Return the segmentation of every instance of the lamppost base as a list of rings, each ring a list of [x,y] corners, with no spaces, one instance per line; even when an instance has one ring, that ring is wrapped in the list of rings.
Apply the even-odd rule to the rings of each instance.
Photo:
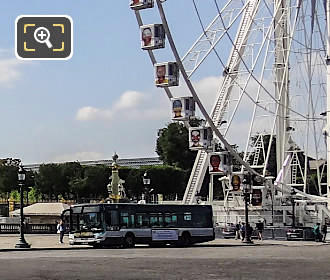
[[[30,248],[31,246],[31,245],[27,243],[24,239],[20,239],[19,241],[15,246],[15,248]]]
[[[253,241],[251,239],[247,238],[245,238],[242,242],[242,243],[249,244],[253,244]]]

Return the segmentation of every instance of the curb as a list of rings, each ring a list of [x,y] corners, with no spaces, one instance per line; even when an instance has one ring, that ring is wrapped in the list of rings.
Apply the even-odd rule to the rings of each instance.
[[[0,252],[7,252],[30,251],[48,251],[46,250],[53,251],[59,251],[64,250],[62,251],[69,250],[80,250],[93,249],[93,247],[78,247],[56,248],[52,247],[46,248],[48,247],[44,247],[42,248],[12,248],[0,249]]]

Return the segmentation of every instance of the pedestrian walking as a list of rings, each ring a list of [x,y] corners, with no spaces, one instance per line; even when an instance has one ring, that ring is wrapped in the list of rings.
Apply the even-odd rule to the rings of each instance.
[[[241,239],[241,234],[240,233],[241,227],[241,223],[240,221],[237,225],[236,223],[235,230],[235,240],[240,239]]]
[[[61,219],[58,224],[57,227],[57,234],[58,232],[60,236],[59,239],[59,243],[63,243],[63,239],[65,231],[65,226],[63,220]]]
[[[323,235],[322,240],[322,242],[325,242],[326,237],[327,233],[327,226],[328,225],[324,224],[321,229],[322,235]]]
[[[241,240],[244,241],[245,235],[245,223],[242,223],[241,229],[240,230]]]
[[[318,223],[314,226],[313,231],[314,237],[316,242],[322,241],[322,235],[320,231],[320,223]]]
[[[252,226],[248,223],[246,226],[247,232],[247,239],[250,240],[251,240],[252,236],[253,230]]]
[[[262,236],[264,228],[264,224],[260,219],[257,224],[256,222],[256,228],[258,236],[258,239],[262,241],[263,239],[263,234]]]

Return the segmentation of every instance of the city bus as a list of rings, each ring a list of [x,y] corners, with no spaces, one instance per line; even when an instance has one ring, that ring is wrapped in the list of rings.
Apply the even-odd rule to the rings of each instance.
[[[194,243],[199,243],[214,240],[215,234],[213,224],[213,218],[212,207],[209,205],[175,205],[155,204],[105,203],[103,204],[80,204],[71,206],[64,215],[68,220],[70,225],[69,230],[69,244],[74,245],[88,244],[97,248],[117,245],[126,248],[133,248],[135,244],[163,245],[170,244],[178,246],[188,246]]]

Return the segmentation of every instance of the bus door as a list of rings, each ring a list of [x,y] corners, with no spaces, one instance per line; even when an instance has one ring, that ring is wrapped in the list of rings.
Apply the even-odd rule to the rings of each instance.
[[[65,210],[64,210],[61,215],[61,219],[62,219],[65,226],[65,230],[66,232],[70,232],[72,223],[71,218],[71,209],[69,208]]]
[[[105,215],[104,218],[106,226],[106,233],[107,237],[120,237],[120,228],[119,215],[119,211],[116,209],[111,209],[107,208],[105,211]]]
[[[135,218],[136,216],[135,224],[135,228],[134,232],[136,237],[140,239],[146,239],[151,238],[150,217],[149,219],[149,213],[144,213],[140,212],[142,213],[136,213]]]

